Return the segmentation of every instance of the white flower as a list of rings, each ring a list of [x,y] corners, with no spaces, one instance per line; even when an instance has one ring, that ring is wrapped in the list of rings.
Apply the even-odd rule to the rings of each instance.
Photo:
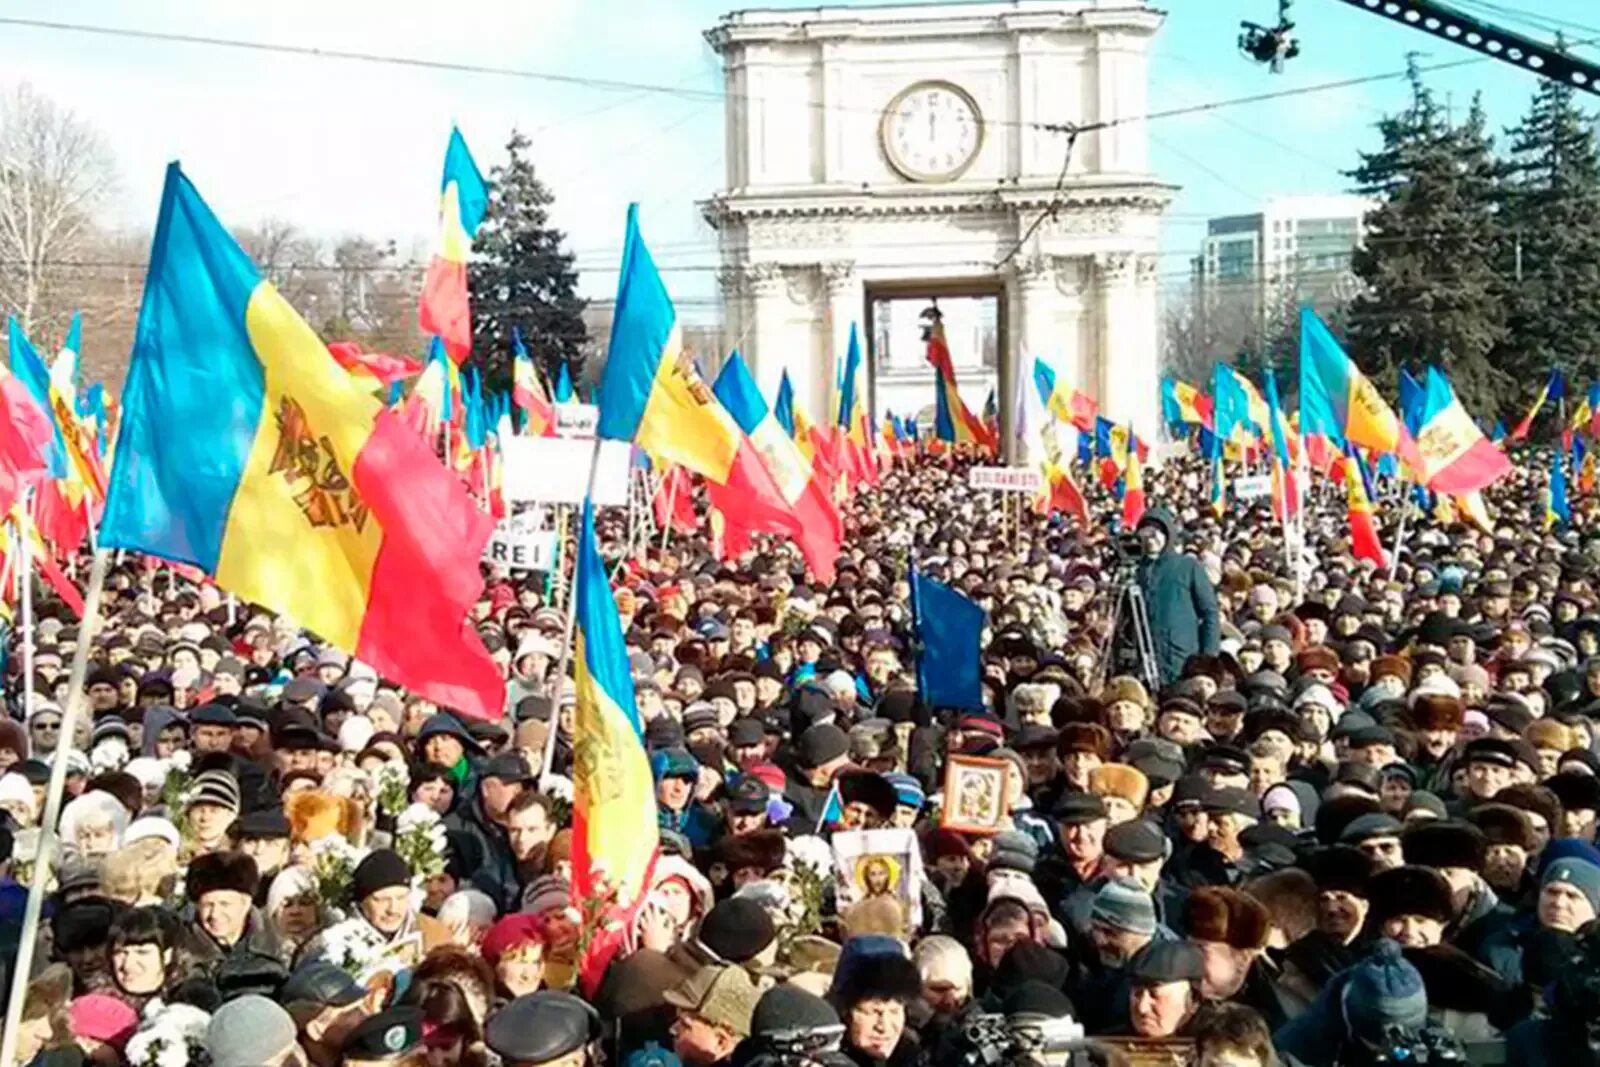
[[[417,827],[430,827],[438,824],[443,829],[440,815],[429,805],[418,802],[410,805],[399,814],[396,820],[396,833],[402,833]]]
[[[814,874],[821,876],[827,876],[831,874],[833,866],[833,852],[828,843],[818,836],[810,835],[803,835],[790,840],[787,845],[786,858],[789,866],[794,869],[804,866],[811,868]]]
[[[120,770],[129,761],[129,750],[127,744],[120,738],[111,737],[103,740],[93,748],[90,754],[91,765],[98,771]]]
[[[181,773],[187,773],[190,767],[192,755],[188,749],[178,749],[168,759],[169,769]]]

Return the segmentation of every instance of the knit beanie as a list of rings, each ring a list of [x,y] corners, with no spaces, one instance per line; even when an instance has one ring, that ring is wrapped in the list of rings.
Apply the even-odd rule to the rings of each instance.
[[[241,809],[241,795],[237,780],[230,772],[219,770],[206,770],[196,775],[191,786],[188,806],[203,804],[212,804],[236,813]]]
[[[403,858],[396,852],[386,849],[373,851],[357,865],[352,878],[353,898],[358,901],[386,888],[411,885],[411,870]]]
[[[1555,861],[1545,869],[1540,882],[1541,889],[1555,882],[1566,883],[1583,893],[1596,913],[1600,915],[1600,868],[1582,858],[1566,857]]]
[[[1369,1048],[1379,1048],[1391,1027],[1416,1028],[1423,1026],[1427,1021],[1428,999],[1420,973],[1404,958],[1398,943],[1382,938],[1373,954],[1353,968],[1341,996],[1341,1009],[1348,1031]]]
[[[1038,859],[1038,847],[1036,842],[1026,834],[1016,831],[1004,831],[995,836],[989,864],[989,870],[1014,870],[1026,875],[1032,875]]]
[[[1149,935],[1155,932],[1157,923],[1152,899],[1139,882],[1130,878],[1116,878],[1105,883],[1096,894],[1091,907],[1090,918],[1114,928],[1141,935]]]

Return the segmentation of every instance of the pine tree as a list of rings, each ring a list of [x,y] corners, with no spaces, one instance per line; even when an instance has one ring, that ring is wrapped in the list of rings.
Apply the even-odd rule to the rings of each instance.
[[[508,159],[491,170],[489,206],[474,243],[475,254],[468,267],[473,326],[474,356],[490,389],[509,387],[513,326],[520,330],[524,343],[549,381],[554,381],[560,362],[568,362],[574,382],[580,379],[586,330],[581,316],[586,302],[576,294],[577,277],[572,253],[565,249],[565,233],[550,225],[548,209],[554,197],[537,175],[528,154],[530,141],[515,129],[507,146]]]
[[[1423,84],[1413,62],[1411,73],[1412,106],[1377,123],[1384,144],[1377,152],[1361,154],[1361,164],[1351,173],[1359,192],[1378,201],[1366,219],[1366,236],[1351,265],[1365,287],[1349,308],[1348,339],[1353,359],[1393,389],[1400,366],[1422,367],[1433,362],[1449,373],[1459,395],[1473,413],[1491,415],[1510,407],[1511,377],[1490,358],[1506,337],[1505,293],[1494,264],[1503,240],[1498,213],[1503,175],[1476,101],[1465,122],[1455,126]]]
[[[1600,354],[1600,156],[1590,119],[1574,105],[1574,90],[1564,82],[1543,79],[1523,123],[1509,131],[1507,218],[1508,239],[1499,267],[1508,284],[1510,333],[1496,362],[1514,372],[1519,390],[1518,405],[1526,405],[1545,381],[1552,366],[1564,369],[1570,382],[1591,378]]]

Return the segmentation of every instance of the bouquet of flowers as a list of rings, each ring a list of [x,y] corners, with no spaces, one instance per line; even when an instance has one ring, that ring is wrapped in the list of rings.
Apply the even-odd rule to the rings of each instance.
[[[91,765],[97,773],[120,770],[129,762],[130,755],[127,743],[118,737],[110,737],[95,745],[90,754]]]
[[[327,913],[341,915],[351,902],[354,871],[365,855],[365,851],[354,846],[339,834],[330,834],[311,843],[311,872],[315,882],[315,892],[319,906]]]
[[[335,923],[322,932],[317,957],[325,960],[359,980],[364,981],[369,970],[382,959],[388,948],[384,943],[383,936],[372,928],[372,924],[359,917]]]
[[[377,799],[380,811],[385,815],[393,817],[398,816],[407,807],[409,798],[409,771],[405,763],[400,761],[387,761],[379,765],[375,773]]]
[[[784,919],[779,925],[780,942],[786,946],[796,938],[814,934],[820,929],[826,893],[832,878],[834,864],[831,847],[819,836],[803,835],[788,842],[785,869],[780,879],[790,890],[789,905]]]
[[[129,1040],[124,1051],[124,1061],[132,1067],[199,1067],[209,1060],[204,1046],[210,1015],[194,1006],[180,1003],[166,1004],[153,1000],[139,1029]]]
[[[428,877],[442,873],[446,865],[446,831],[440,815],[432,808],[422,803],[415,803],[404,809],[397,817],[392,849],[402,857],[413,872],[414,884],[419,885]]]

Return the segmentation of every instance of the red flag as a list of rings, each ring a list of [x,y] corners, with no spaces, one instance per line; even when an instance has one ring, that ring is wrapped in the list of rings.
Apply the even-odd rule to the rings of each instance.
[[[669,527],[675,532],[682,534],[692,534],[698,529],[698,520],[693,505],[691,476],[685,468],[675,464],[669,466],[652,501],[657,526],[664,529]]]
[[[1061,513],[1075,518],[1086,528],[1089,524],[1089,511],[1085,499],[1068,472],[1053,463],[1045,464],[1046,487],[1040,498],[1041,512],[1046,515]]]
[[[422,371],[422,364],[405,356],[374,352],[364,352],[357,341],[331,342],[327,347],[339,365],[356,377],[370,379],[374,385],[386,385],[414,377]]]

